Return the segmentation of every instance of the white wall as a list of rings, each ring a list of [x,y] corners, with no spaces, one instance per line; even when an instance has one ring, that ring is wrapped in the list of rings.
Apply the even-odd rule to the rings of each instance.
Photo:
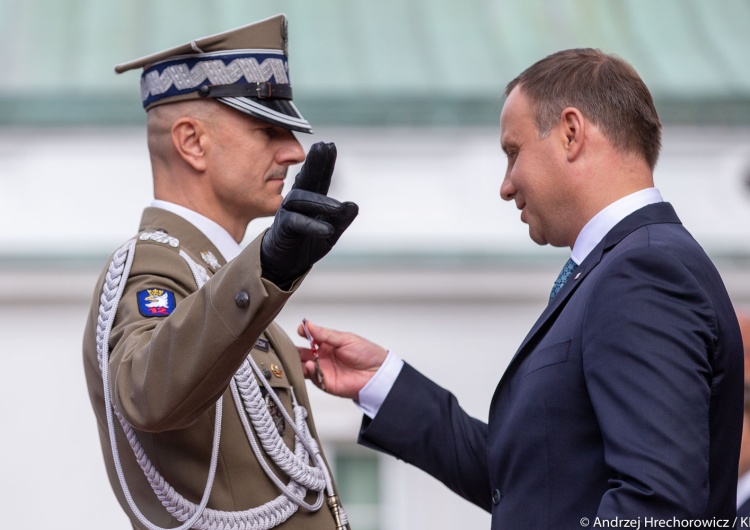
[[[463,128],[441,129],[321,129],[314,135],[298,135],[305,148],[317,140],[336,141],[339,153],[331,196],[358,202],[361,214],[336,247],[336,254],[410,252],[519,253],[563,257],[563,251],[538,247],[532,243],[515,207],[499,199],[499,188],[506,167],[496,128]],[[142,208],[151,200],[150,168],[142,129],[0,129],[0,254],[50,254],[108,253],[136,230]],[[750,190],[745,182],[750,172],[750,129],[712,129],[707,127],[698,129],[665,129],[662,155],[654,177],[665,198],[674,204],[684,223],[709,251],[739,250],[750,255]],[[258,233],[268,222],[251,222],[250,235]],[[288,189],[298,168],[291,168],[286,185]]]
[[[32,305],[14,304],[0,306],[0,339],[3,367],[0,371],[0,416],[3,427],[0,437],[0,494],[4,527],[40,530],[50,528],[94,530],[108,528],[115,530],[130,528],[108,485],[98,440],[98,432],[87,394],[80,351],[80,341],[87,308],[82,304],[46,304],[41,300]]]
[[[457,249],[481,253],[505,252],[511,259],[496,259],[491,266],[460,267],[449,260],[430,265],[374,268],[332,259],[316,268],[278,318],[282,326],[292,334],[303,316],[332,327],[352,330],[399,352],[406,360],[454,392],[467,411],[483,420],[496,383],[510,358],[539,313],[565,253],[558,249],[539,249],[529,242],[513,205],[502,204],[497,195],[503,163],[493,130],[429,131],[323,131],[318,137],[338,141],[340,155],[333,195],[358,201],[363,211],[335,252],[352,256],[415,250],[438,253]],[[123,529],[130,527],[110,491],[100,453],[97,431],[85,388],[79,345],[97,267],[69,267],[33,259],[13,265],[7,259],[0,268],[0,404],[0,500],[4,528]],[[0,131],[0,257],[103,254],[131,235],[150,192],[142,133],[135,131],[5,131]],[[665,196],[674,202],[685,223],[712,252],[750,255],[750,204],[741,180],[750,164],[748,131],[671,131],[667,136],[657,179]],[[391,530],[489,528],[489,516],[401,461],[384,458],[384,528]],[[352,404],[311,390],[318,427],[330,444],[354,441],[361,416]],[[750,305],[750,273],[746,261],[719,260],[720,269],[737,305]],[[546,256],[539,262],[513,261],[513,255]]]

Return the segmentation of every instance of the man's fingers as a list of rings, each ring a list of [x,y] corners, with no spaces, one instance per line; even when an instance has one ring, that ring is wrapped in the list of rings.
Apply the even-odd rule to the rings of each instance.
[[[336,230],[328,223],[296,212],[286,212],[280,218],[281,227],[284,233],[288,236],[301,235],[315,237],[326,238],[332,236]]]
[[[326,196],[304,190],[292,190],[286,197],[282,206],[283,210],[280,221],[283,225],[284,232],[319,237],[331,237],[337,230],[340,234],[351,224],[358,213],[358,207],[355,203],[349,202],[342,203]]]
[[[339,212],[329,220],[332,226],[339,232],[345,231],[351,224],[358,214],[358,204],[351,202],[345,202],[341,204],[341,208]]]
[[[309,379],[315,383],[317,382],[315,367],[314,362],[310,361],[301,361],[301,364],[304,376],[307,379]]]
[[[283,202],[282,207],[283,209],[309,215],[335,215],[341,212],[343,207],[342,203],[334,199],[318,193],[306,190],[294,189],[288,193]]]
[[[298,353],[303,364],[308,361],[314,361],[314,356],[310,348],[297,346]],[[304,337],[304,333],[300,334]],[[301,329],[301,326],[298,331],[298,333]]]
[[[295,179],[293,189],[299,189],[311,191],[324,195],[328,192],[334,168],[337,155],[336,146],[332,143],[317,142],[310,148],[303,166]]]
[[[307,320],[308,329],[316,343],[320,346],[325,344],[335,348],[345,344],[345,333],[340,332],[332,329],[316,325]],[[303,337],[306,336],[301,325],[300,324],[298,331]]]

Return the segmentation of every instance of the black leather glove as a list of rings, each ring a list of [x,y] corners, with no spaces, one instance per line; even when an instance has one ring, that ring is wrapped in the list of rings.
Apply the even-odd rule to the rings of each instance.
[[[334,169],[337,152],[334,143],[318,142],[311,147],[301,170],[296,177],[293,187],[284,199],[271,226],[265,234],[261,243],[261,256],[262,276],[285,290],[315,263],[326,255],[358,214],[358,206],[352,202],[341,202],[326,196]]]

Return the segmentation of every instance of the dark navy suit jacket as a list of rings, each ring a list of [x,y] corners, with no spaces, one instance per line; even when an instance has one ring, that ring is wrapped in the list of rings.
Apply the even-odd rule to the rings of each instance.
[[[364,419],[359,442],[404,460],[430,473],[464,498],[491,512],[493,530],[581,529],[581,518],[602,519],[649,517],[657,519],[735,518],[738,459],[742,425],[743,349],[736,317],[720,276],[702,249],[683,227],[670,204],[660,202],[638,210],[618,223],[589,255],[536,322],[500,379],[490,406],[488,424],[470,417],[460,408],[455,397],[406,364],[374,420]]]

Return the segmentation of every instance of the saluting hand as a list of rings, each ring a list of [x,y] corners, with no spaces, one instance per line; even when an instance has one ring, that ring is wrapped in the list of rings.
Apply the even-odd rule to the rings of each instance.
[[[372,377],[385,360],[388,352],[382,347],[352,333],[338,331],[312,324],[307,320],[308,328],[318,347],[318,362],[325,381],[325,391],[337,396],[357,400],[359,392]],[[310,348],[298,347],[305,376],[319,386],[317,378],[313,352]],[[306,337],[301,324],[298,329],[299,336]]]
[[[358,206],[352,202],[340,202],[327,196],[334,168],[337,152],[334,143],[318,142],[311,147],[301,170],[296,177],[293,187],[284,199],[271,226],[264,235],[261,245],[261,256],[262,276],[283,289],[287,288],[314,264],[328,253],[358,214]]]

